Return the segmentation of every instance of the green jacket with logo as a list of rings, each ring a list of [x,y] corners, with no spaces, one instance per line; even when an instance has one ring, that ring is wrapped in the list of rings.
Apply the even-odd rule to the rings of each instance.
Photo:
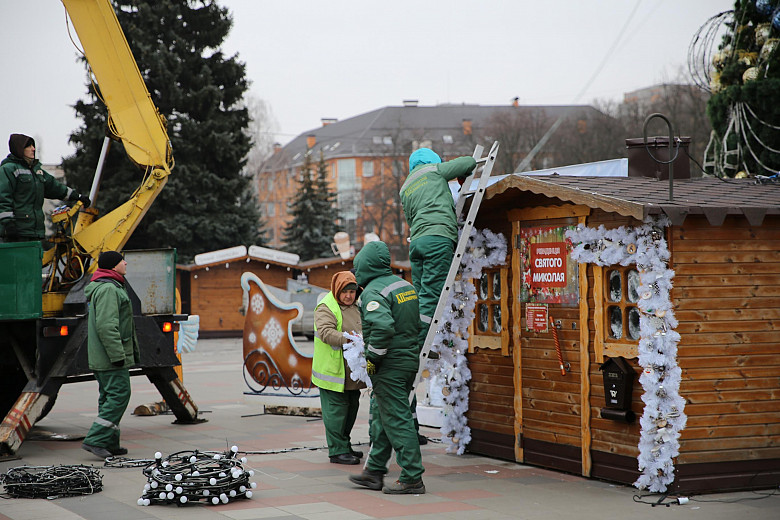
[[[73,201],[78,199],[79,193],[63,184],[50,174],[42,169],[40,161],[36,160],[30,167],[25,160],[10,154],[0,163],[0,238],[4,237],[37,240],[45,238],[45,217],[42,209],[45,198]]]
[[[389,368],[413,371],[417,371],[419,364],[419,349],[417,339],[420,321],[417,294],[412,284],[393,274],[390,265],[390,255],[388,247],[384,242],[376,241],[365,245],[356,256],[353,261],[356,279],[359,285],[364,287],[361,297],[361,308],[363,340],[366,348],[366,358],[378,367],[378,374]]]
[[[123,360],[125,368],[129,368],[140,361],[140,354],[133,317],[132,303],[124,285],[118,281],[110,278],[100,278],[89,282],[84,292],[89,304],[88,329],[88,354],[89,368],[96,371],[117,369],[112,363]]]
[[[400,196],[406,220],[410,228],[410,239],[414,240],[422,236],[433,235],[447,237],[457,243],[458,231],[453,196],[448,184],[450,180],[467,175],[476,165],[476,160],[469,156],[463,156],[443,163],[419,165],[412,170],[400,190]]]

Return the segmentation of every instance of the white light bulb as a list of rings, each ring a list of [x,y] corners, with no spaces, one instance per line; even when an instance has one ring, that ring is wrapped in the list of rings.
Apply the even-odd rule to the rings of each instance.
[[[219,498],[215,496],[211,499],[212,503],[213,504],[215,505],[219,503]]]
[[[182,474],[176,474],[175,476],[175,480],[177,481],[181,481],[183,477]]]
[[[158,451],[158,452],[155,453],[155,459],[161,459],[162,457],[162,453]]]
[[[231,497],[235,497],[237,493],[236,492],[235,490],[231,490],[229,493],[230,498]]]
[[[240,461],[244,464],[246,464],[248,461],[247,457],[241,457]]]
[[[209,481],[210,484],[212,485],[216,485],[217,482],[216,478],[212,477]]]
[[[246,491],[245,495],[247,498],[251,498],[253,495],[252,491]]]
[[[166,496],[166,493],[164,492],[160,492],[158,496],[160,500],[165,500]]]
[[[226,477],[226,473],[224,472],[220,472],[219,475],[220,478],[222,478]]]
[[[256,482],[251,482],[250,485],[251,488],[254,489],[258,486],[257,485]]]
[[[200,475],[199,470],[198,472],[197,470],[192,473],[193,474],[191,475],[196,477]]]
[[[243,493],[247,491],[247,488],[244,486],[242,484],[239,488],[239,490],[242,494]]]
[[[171,491],[173,488],[172,484],[168,484],[165,486],[165,490],[167,491]]]
[[[249,470],[248,475],[249,473],[250,478],[252,475],[253,477],[255,473],[254,470]]]
[[[139,498],[137,501],[137,505],[142,506],[144,501],[143,498]]]
[[[208,496],[210,495],[210,491],[208,489],[204,489],[202,493],[204,496]]]
[[[237,453],[238,451],[238,447],[234,445],[234,446],[231,447],[231,451],[234,453]]]
[[[146,498],[148,499],[144,499],[143,507],[144,506],[149,506],[151,502],[150,499]]]
[[[176,494],[182,494],[183,490],[183,488],[179,486],[179,487],[176,488],[175,491]]]
[[[174,494],[173,492],[169,492],[167,495],[167,497],[170,501],[171,500],[174,498]]]
[[[146,492],[150,491],[151,487],[151,486],[148,482],[144,487],[144,492]]]
[[[218,454],[217,454],[213,456],[214,461],[215,460],[218,460],[222,457]]]
[[[192,463],[195,463],[197,459],[196,458],[195,456],[191,456],[189,460],[191,464]]]
[[[182,504],[186,503],[188,499],[187,500],[187,496],[181,496],[180,499],[179,499]]]
[[[162,466],[163,467],[167,467],[169,464],[169,462],[167,461],[163,461]]]
[[[154,489],[158,487],[158,482],[156,481],[151,481],[150,485],[152,489]]]

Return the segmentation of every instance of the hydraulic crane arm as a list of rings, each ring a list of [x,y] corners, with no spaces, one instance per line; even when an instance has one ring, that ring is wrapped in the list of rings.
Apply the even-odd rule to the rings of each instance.
[[[164,120],[153,103],[117,18],[110,0],[62,0],[79,38],[87,61],[99,87],[100,94],[108,109],[110,130],[114,137],[120,139],[128,156],[147,171],[142,184],[128,201],[96,221],[87,225],[80,225],[73,237],[84,250],[96,258],[100,251],[110,249],[120,251],[165,184],[173,166],[171,147]]]

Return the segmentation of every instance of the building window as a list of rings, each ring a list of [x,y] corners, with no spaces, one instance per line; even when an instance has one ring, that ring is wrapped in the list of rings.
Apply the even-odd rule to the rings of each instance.
[[[486,269],[475,285],[476,291],[475,317],[470,328],[469,352],[473,352],[477,348],[500,349],[503,355],[509,355],[509,333],[506,321],[509,319],[508,312],[508,268]]]
[[[373,136],[373,144],[382,144],[382,137],[377,135]]]
[[[343,219],[350,221],[355,221],[360,214],[360,209],[362,205],[362,199],[360,191],[360,186],[356,174],[356,163],[355,159],[343,159],[337,161],[337,202],[340,215]]]
[[[610,267],[595,267],[594,274],[595,293],[594,298],[595,305],[594,312],[596,333],[595,344],[598,363],[602,362],[603,356],[612,357],[620,356],[631,358],[638,356],[638,342],[640,338],[640,311],[637,304],[640,298],[639,291],[640,281],[639,274],[635,266],[612,266]]]
[[[362,164],[362,176],[365,177],[372,177],[374,174],[374,162],[371,160],[367,161],[363,161]]]
[[[390,136],[384,136],[382,139],[382,143],[385,145],[392,146],[393,142],[392,137]]]
[[[445,144],[452,144],[453,142],[453,137],[450,135],[443,135],[442,139]]]
[[[270,217],[274,217],[275,215],[275,203],[273,202],[268,202],[270,203],[266,203],[266,216]]]

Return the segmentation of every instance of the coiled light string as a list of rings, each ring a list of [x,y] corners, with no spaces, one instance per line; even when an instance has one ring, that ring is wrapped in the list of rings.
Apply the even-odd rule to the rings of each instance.
[[[173,504],[182,505],[194,502],[209,503],[215,505],[241,498],[251,498],[257,485],[248,479],[254,475],[254,471],[245,469],[246,457],[237,458],[238,446],[233,446],[230,451],[223,452],[203,451],[182,451],[174,453],[164,459],[159,451],[155,455],[155,461],[142,471],[148,480],[144,487],[144,491],[137,503],[142,506],[157,504]]]
[[[4,485],[6,494],[13,498],[45,498],[50,499],[71,496],[88,495],[102,491],[102,476],[99,470],[93,466],[77,465],[61,465],[57,466],[23,466],[12,468],[5,474],[0,475],[0,482]]]

